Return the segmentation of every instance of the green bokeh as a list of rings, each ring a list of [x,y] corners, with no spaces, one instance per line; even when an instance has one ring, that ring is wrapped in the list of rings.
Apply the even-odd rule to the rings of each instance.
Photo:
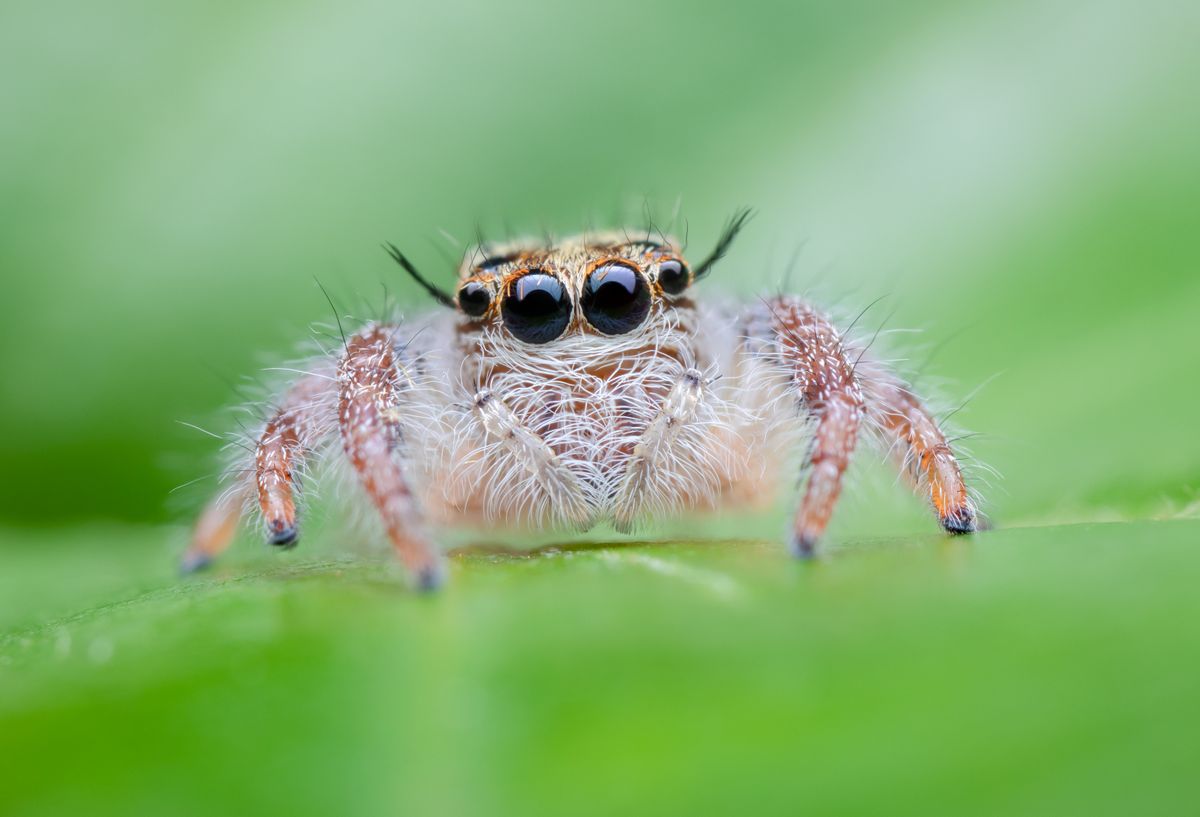
[[[470,812],[693,813],[709,810],[998,813],[1183,813],[1198,801],[1182,763],[1200,725],[1195,637],[1200,439],[1194,420],[1200,389],[1200,6],[1186,2],[643,4],[149,3],[10,0],[0,8],[0,373],[0,813]],[[449,279],[455,239],[640,220],[647,209],[704,248],[736,205],[754,205],[759,214],[702,295],[746,297],[777,287],[796,247],[803,245],[792,286],[851,313],[884,295],[863,324],[924,329],[886,340],[950,406],[979,389],[954,420],[972,431],[979,483],[1000,530],[967,542],[943,542],[920,507],[876,462],[860,461],[831,533],[841,548],[815,569],[790,564],[768,544],[648,544],[519,559],[456,556],[452,589],[434,600],[410,597],[388,561],[354,548],[335,517],[315,525],[301,551],[281,556],[244,542],[215,577],[182,584],[171,575],[184,524],[213,482],[171,490],[214,471],[217,443],[179,422],[228,431],[235,382],[287,359],[329,311],[315,277],[351,315],[372,316],[388,298],[410,312],[429,305],[378,248],[397,241],[434,277]],[[777,539],[783,514],[684,523],[672,532]]]

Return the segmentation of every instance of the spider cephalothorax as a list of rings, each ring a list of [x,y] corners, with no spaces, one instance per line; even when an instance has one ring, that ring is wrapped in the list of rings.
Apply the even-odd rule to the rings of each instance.
[[[744,212],[732,219],[709,255],[692,267],[675,240],[665,236],[631,238],[625,233],[590,234],[562,240],[477,246],[465,254],[453,292],[432,285],[395,246],[391,256],[445,308],[409,322],[371,324],[346,340],[337,353],[315,361],[274,406],[259,436],[252,465],[231,470],[231,484],[203,514],[184,564],[200,566],[226,546],[245,502],[260,508],[270,542],[291,546],[297,537],[295,493],[304,461],[323,455],[345,463],[381,517],[385,532],[422,587],[438,583],[442,556],[433,543],[434,529],[459,522],[586,528],[604,520],[627,532],[643,517],[761,499],[786,482],[797,440],[808,440],[802,460],[810,475],[794,520],[792,544],[797,555],[811,555],[829,520],[851,455],[864,432],[898,455],[903,469],[922,487],[947,531],[972,531],[977,517],[956,459],[939,426],[908,386],[813,307],[790,296],[775,296],[742,308],[706,305],[693,298],[693,285],[714,269],[747,219]]]

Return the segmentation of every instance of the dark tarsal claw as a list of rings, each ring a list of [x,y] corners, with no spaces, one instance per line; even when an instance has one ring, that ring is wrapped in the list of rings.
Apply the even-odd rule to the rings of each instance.
[[[270,523],[268,533],[268,542],[273,545],[283,548],[291,548],[296,545],[298,538],[298,529],[293,525],[288,525],[278,519]]]
[[[817,555],[816,548],[817,542],[817,538],[806,534],[801,534],[794,537],[791,543],[790,550],[792,554],[795,558],[807,561],[815,559]]]
[[[414,577],[415,588],[422,593],[431,593],[437,591],[444,583],[445,579],[445,575],[444,571],[440,565],[432,565],[422,568],[417,571]]]
[[[941,518],[941,524],[945,531],[952,534],[965,534],[975,532],[978,528],[974,512],[969,507],[946,515]]]
[[[209,555],[202,552],[195,552],[189,551],[184,554],[180,561],[179,570],[182,575],[188,575],[205,569],[212,563],[213,559]]]

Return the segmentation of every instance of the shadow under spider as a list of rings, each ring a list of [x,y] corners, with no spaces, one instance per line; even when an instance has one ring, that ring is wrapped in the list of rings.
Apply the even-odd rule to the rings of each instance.
[[[499,557],[517,559],[532,559],[564,553],[587,552],[596,552],[608,550],[623,550],[652,547],[698,546],[702,547],[759,546],[765,544],[757,540],[735,539],[692,539],[675,538],[669,539],[573,541],[555,542],[533,547],[526,547],[489,543],[475,543],[449,549],[446,554],[452,558]]]

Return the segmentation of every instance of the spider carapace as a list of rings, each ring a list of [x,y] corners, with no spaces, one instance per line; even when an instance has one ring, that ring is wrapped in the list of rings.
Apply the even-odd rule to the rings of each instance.
[[[625,532],[647,517],[763,501],[794,482],[797,463],[807,471],[790,533],[793,553],[809,558],[830,521],[850,458],[865,439],[882,446],[929,501],[944,529],[955,534],[975,530],[976,511],[953,450],[932,414],[905,381],[812,305],[785,294],[743,305],[709,305],[697,298],[694,285],[713,271],[748,218],[742,211],[729,222],[709,256],[693,267],[673,238],[615,233],[477,247],[466,253],[453,294],[430,284],[394,246],[388,252],[438,301],[439,309],[411,320],[368,324],[311,360],[272,405],[247,458],[230,469],[226,487],[203,512],[183,562],[187,569],[206,564],[228,545],[243,514],[258,513],[271,543],[291,547],[299,532],[296,496],[310,464],[321,459],[345,470],[382,521],[383,530],[419,588],[433,588],[444,576],[437,530],[459,523],[585,529],[604,521]]]

